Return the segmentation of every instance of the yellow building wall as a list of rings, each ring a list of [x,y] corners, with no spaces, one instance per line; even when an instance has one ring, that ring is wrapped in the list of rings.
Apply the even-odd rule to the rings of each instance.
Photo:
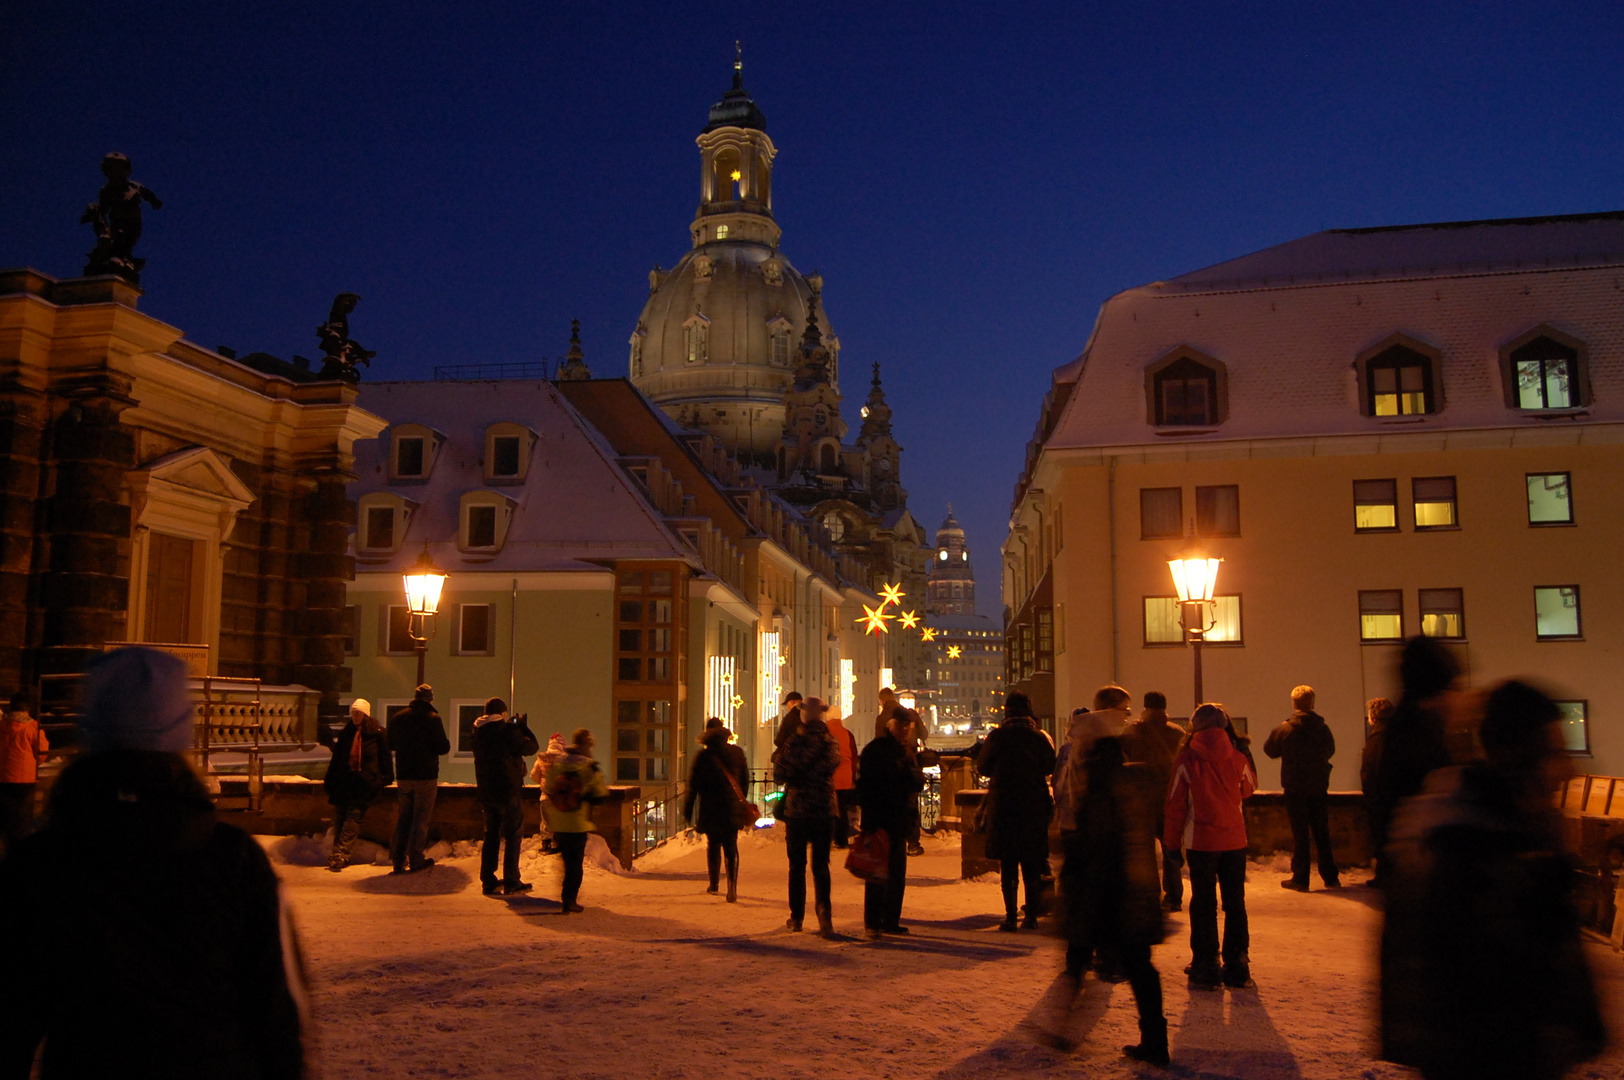
[[[1419,632],[1418,588],[1462,588],[1467,639],[1456,647],[1469,687],[1485,689],[1510,676],[1536,681],[1557,699],[1588,699],[1591,757],[1575,760],[1577,771],[1617,775],[1624,767],[1624,673],[1619,669],[1624,579],[1612,570],[1624,498],[1624,449],[1610,445],[1553,445],[1323,456],[1241,457],[1215,446],[1201,460],[1118,461],[1113,478],[1109,464],[1062,464],[1055,495],[1063,507],[1066,536],[1053,568],[1057,620],[1064,619],[1064,651],[1056,657],[1059,711],[1087,703],[1095,687],[1115,679],[1136,696],[1162,689],[1174,715],[1188,715],[1193,693],[1190,649],[1144,645],[1142,597],[1173,594],[1166,562],[1184,542],[1140,539],[1139,489],[1181,486],[1185,519],[1193,518],[1196,485],[1239,485],[1241,536],[1201,541],[1208,553],[1225,559],[1217,592],[1242,596],[1243,645],[1204,648],[1205,696],[1245,719],[1256,741],[1262,785],[1278,786],[1278,766],[1261,755],[1261,739],[1290,713],[1289,691],[1298,683],[1312,684],[1337,741],[1332,788],[1357,789],[1365,699],[1397,695],[1396,646],[1360,644],[1359,590],[1403,589],[1405,635]],[[1579,584],[1583,641],[1536,641],[1534,586]],[[1526,473],[1571,472],[1574,526],[1533,528],[1527,521]],[[1455,476],[1459,530],[1414,532],[1409,480],[1429,476]],[[1400,533],[1354,532],[1353,480],[1396,479]],[[1113,662],[1111,488],[1115,487],[1115,658]]]

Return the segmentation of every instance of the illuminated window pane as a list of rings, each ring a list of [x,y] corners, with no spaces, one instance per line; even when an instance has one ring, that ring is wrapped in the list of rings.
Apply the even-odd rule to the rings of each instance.
[[[1398,640],[1403,638],[1402,592],[1398,590],[1368,590],[1359,592],[1361,641],[1379,641]]]
[[[1369,361],[1366,366],[1366,374],[1369,414],[1377,416],[1415,415],[1433,412],[1430,360],[1412,349],[1396,345]]]
[[[1589,755],[1590,749],[1588,734],[1588,702],[1584,700],[1556,701],[1561,716],[1560,723],[1564,747],[1567,752],[1578,755]]]
[[[1421,589],[1418,596],[1421,619],[1421,634],[1428,636],[1457,639],[1464,638],[1463,592],[1459,589]]]
[[[1566,408],[1579,404],[1576,392],[1577,352],[1547,337],[1540,337],[1516,350],[1510,357],[1517,406],[1523,409],[1549,409]]]
[[[1355,525],[1357,531],[1393,530],[1397,528],[1396,503],[1396,481],[1391,479],[1358,480],[1353,483],[1356,518]]]
[[[1451,528],[1457,527],[1455,478],[1451,477],[1415,478],[1411,484],[1414,502],[1415,524],[1416,529]]]
[[[1390,530],[1396,528],[1396,507],[1392,505],[1384,506],[1356,506],[1356,530]]]
[[[1564,473],[1532,474],[1527,475],[1528,511],[1530,525],[1573,524],[1570,474]]]
[[[1143,599],[1144,621],[1144,639],[1146,644],[1178,644],[1186,640],[1180,624],[1180,605],[1176,597],[1147,597]],[[1213,625],[1206,632],[1204,640],[1209,643],[1226,643],[1233,644],[1242,642],[1241,598],[1237,595],[1219,595],[1214,598],[1213,606],[1207,614]]]
[[[1581,635],[1581,627],[1578,586],[1535,587],[1537,637],[1542,638],[1575,638]]]

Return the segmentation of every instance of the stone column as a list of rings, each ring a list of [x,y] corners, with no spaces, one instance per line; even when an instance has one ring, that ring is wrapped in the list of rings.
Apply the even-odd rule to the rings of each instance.
[[[25,671],[25,655],[29,642],[29,581],[32,568],[36,510],[41,468],[40,462],[45,410],[43,395],[12,384],[0,391],[0,688],[25,688],[31,681],[31,672]]]
[[[354,558],[347,553],[349,533],[354,517],[354,504],[347,498],[346,485],[354,476],[337,468],[326,468],[315,474],[316,489],[302,501],[308,540],[303,551],[294,556],[297,578],[302,582],[304,595],[295,626],[302,640],[301,655],[293,670],[294,680],[321,692],[319,714],[322,723],[342,720],[343,714],[338,698],[351,690],[351,670],[345,665],[344,630],[346,583],[354,578]]]

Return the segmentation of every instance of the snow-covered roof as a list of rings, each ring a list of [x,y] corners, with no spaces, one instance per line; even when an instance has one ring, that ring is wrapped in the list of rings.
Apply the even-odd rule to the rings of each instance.
[[[551,571],[597,569],[604,561],[647,558],[684,559],[692,556],[617,463],[615,450],[546,382],[509,380],[486,382],[363,382],[360,403],[392,424],[420,423],[446,436],[426,481],[390,481],[387,473],[390,433],[356,444],[357,481],[349,487],[352,498],[383,490],[417,503],[397,553],[385,560],[358,559],[358,571],[399,570],[417,560],[426,541],[432,558],[444,571]],[[461,496],[475,490],[495,492],[517,503],[503,543],[497,553],[464,553],[459,547]],[[537,435],[522,484],[488,484],[483,466],[486,428],[501,421],[521,424]]]

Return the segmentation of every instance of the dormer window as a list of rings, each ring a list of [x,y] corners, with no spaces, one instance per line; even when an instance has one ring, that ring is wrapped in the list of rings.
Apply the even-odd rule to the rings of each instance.
[[[1586,369],[1587,351],[1584,343],[1543,325],[1523,335],[1502,350],[1502,377],[1506,385],[1507,405],[1518,410],[1533,411],[1575,408],[1588,404]]]
[[[1404,417],[1434,414],[1443,408],[1439,372],[1439,353],[1427,345],[1396,334],[1360,356],[1356,361],[1361,393],[1361,410],[1364,415],[1374,417]]]
[[[393,493],[375,492],[362,496],[358,501],[356,550],[359,557],[387,557],[401,549],[414,504]]]
[[[486,482],[499,484],[521,482],[525,477],[536,437],[534,432],[518,423],[503,422],[492,425],[485,430],[485,443],[484,470]]]
[[[494,548],[496,544],[496,506],[471,506],[468,511],[468,528],[466,546],[470,548]]]
[[[401,424],[393,427],[390,432],[389,475],[391,480],[424,480],[432,472],[438,452],[444,441],[444,436],[425,425],[417,424]]]
[[[684,323],[684,355],[686,364],[702,364],[708,361],[708,332],[709,320],[697,313]]]
[[[465,494],[461,499],[459,547],[469,555],[485,554],[492,555],[503,546],[516,502],[496,492],[474,491]]]
[[[1165,356],[1147,369],[1148,410],[1152,424],[1159,427],[1213,427],[1222,423],[1225,416],[1226,373],[1222,363],[1188,349],[1181,349]]]
[[[380,549],[393,550],[397,546],[395,538],[395,523],[396,513],[394,508],[386,506],[369,507],[365,520],[363,546],[370,549]]]

